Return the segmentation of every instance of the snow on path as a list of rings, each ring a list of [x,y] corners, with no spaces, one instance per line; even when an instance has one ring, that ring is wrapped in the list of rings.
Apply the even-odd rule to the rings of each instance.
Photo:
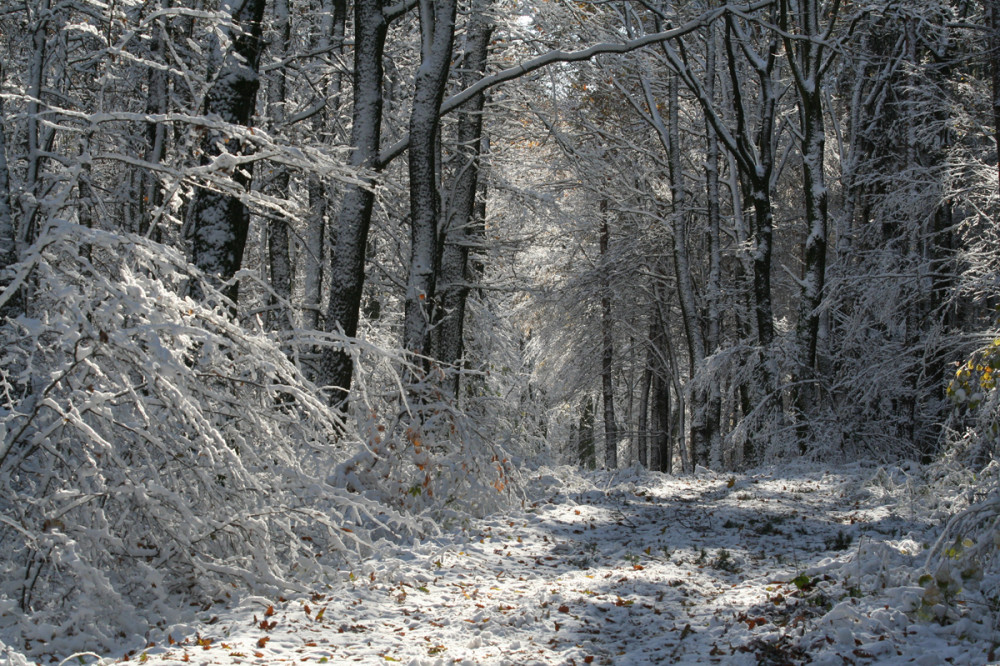
[[[975,610],[961,609],[968,616],[948,625],[915,620],[923,591],[902,574],[933,534],[929,525],[892,509],[907,505],[897,493],[874,492],[858,467],[836,473],[804,472],[732,477],[705,472],[689,478],[637,472],[584,475],[562,468],[534,475],[524,508],[493,517],[402,553],[389,548],[312,596],[289,599],[249,598],[233,610],[206,609],[201,624],[175,627],[131,654],[131,660],[149,664],[399,663],[420,666],[455,664],[817,664],[985,664],[998,642],[997,630],[978,623]]]

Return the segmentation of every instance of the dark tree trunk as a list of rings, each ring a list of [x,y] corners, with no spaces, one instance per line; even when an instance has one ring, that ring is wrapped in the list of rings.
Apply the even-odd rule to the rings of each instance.
[[[989,41],[988,39],[989,60],[992,76],[992,82],[994,125],[994,136],[998,151],[1000,156],[1000,0],[983,0],[988,15]],[[998,159],[998,183],[1000,183],[1000,159]]]
[[[133,229],[144,235],[150,235],[157,240],[162,239],[158,229],[154,230],[155,219],[163,202],[163,194],[158,177],[149,170],[142,170],[139,181],[139,216]],[[145,110],[148,115],[155,115],[166,113],[168,109],[169,76],[167,71],[153,66],[148,73],[148,90]],[[149,164],[159,164],[167,152],[168,126],[161,122],[147,122],[145,129],[145,144],[143,158]],[[164,17],[156,20],[150,42],[151,58],[164,63],[167,55],[167,25]],[[169,5],[169,0],[163,0],[160,4],[160,9],[166,9]]]
[[[383,107],[382,85],[384,76],[383,59],[388,23],[379,0],[355,0],[354,108],[351,135],[351,166],[372,170],[377,169]],[[336,228],[336,236],[331,265],[331,286],[325,327],[328,332],[341,331],[352,338],[357,332],[364,280],[364,272],[368,234],[374,201],[372,182],[349,187],[345,194]],[[330,402],[346,408],[353,372],[353,360],[348,352],[325,347],[321,355],[317,383],[331,387]]]
[[[445,212],[439,284],[441,314],[435,333],[434,357],[446,366],[454,366],[456,371],[449,387],[456,398],[459,394],[460,374],[457,370],[464,352],[464,329],[466,305],[470,284],[475,278],[469,264],[469,251],[481,240],[478,233],[482,222],[475,217],[484,199],[479,177],[481,150],[484,145],[482,131],[485,94],[480,94],[464,107],[458,117],[455,174]],[[489,41],[494,28],[480,12],[470,18],[462,62],[462,87],[467,88],[483,76],[486,67]]]
[[[587,394],[581,406],[580,424],[578,430],[578,459],[580,465],[589,469],[596,469],[596,450],[594,438],[594,425],[595,419],[593,398]]]
[[[278,213],[272,213],[267,225],[268,262],[270,275],[270,285],[275,295],[269,304],[268,320],[271,330],[288,330],[292,328],[292,314],[291,310],[293,273],[292,240],[293,234],[288,219]],[[269,115],[271,127],[280,131],[285,122],[285,110],[287,102],[287,91],[286,68],[280,68],[269,87]],[[288,0],[274,0],[273,6],[275,31],[277,35],[274,41],[275,57],[283,61],[289,52],[291,41],[291,24]],[[262,187],[263,191],[278,198],[287,198],[289,194],[290,174],[287,166],[273,163],[269,168],[269,173]]]
[[[9,276],[4,275],[5,271],[18,260],[18,252],[16,234],[11,205],[8,167],[6,157],[6,147],[4,122],[5,118],[2,99],[0,99],[0,292],[9,284]],[[5,303],[0,308],[0,324],[4,317],[17,315],[22,312],[20,301],[20,293],[8,295]],[[3,69],[0,63],[0,80],[3,80]]]
[[[330,196],[327,186],[321,177],[311,174],[307,185],[309,210],[305,233],[306,239],[301,261],[303,282],[302,326],[308,330],[318,330],[322,324],[324,272],[328,253],[327,214]],[[332,48],[335,55],[342,55],[344,48],[347,8],[347,0],[323,0],[323,19],[316,45],[318,51],[323,52]],[[330,112],[337,113],[340,108],[344,76],[338,67],[331,76],[322,110],[313,119],[314,135],[326,137],[331,132]]]
[[[265,0],[243,0],[235,8],[232,15],[233,23],[238,29],[232,39],[232,51],[226,54],[217,78],[206,97],[205,115],[218,115],[224,122],[247,127],[254,111],[259,84],[259,62],[263,45],[261,37]],[[201,188],[193,201],[191,258],[193,263],[208,275],[222,283],[229,282],[241,267],[249,226],[249,211],[238,196]],[[209,131],[201,144],[206,163],[224,152],[225,136]],[[242,189],[250,189],[249,166],[234,169],[232,179]],[[238,298],[238,285],[232,282],[223,292],[234,304]],[[195,288],[193,296],[200,299],[203,295]],[[242,150],[237,148],[235,155],[242,155]]]
[[[454,37],[456,0],[420,0],[421,42],[421,63],[416,75],[409,127],[408,169],[409,173],[411,240],[409,272],[406,294],[402,346],[409,353],[425,357],[429,355],[429,336],[439,264],[437,241],[440,206],[437,177],[441,146],[437,140],[440,121],[440,110],[449,71]]]
[[[613,376],[614,368],[614,334],[610,278],[608,274],[610,267],[608,256],[610,236],[607,220],[607,201],[603,200],[601,204],[602,219],[600,237],[600,252],[602,256],[602,360],[602,393],[604,412],[605,436],[605,468],[616,469],[618,465],[617,456],[618,431],[615,417]]]
[[[809,38],[793,41],[789,32],[793,17],[788,6],[788,0],[781,0],[781,21],[785,37],[785,48],[794,77],[798,98],[801,132],[800,150],[803,163],[803,191],[805,206],[807,236],[803,250],[804,262],[796,335],[798,364],[793,383],[793,397],[800,420],[805,424],[819,396],[812,382],[815,376],[817,346],[820,317],[819,310],[825,285],[828,214],[828,194],[824,176],[825,134],[822,101],[822,81],[825,49],[820,41],[820,8],[817,0],[799,0],[794,19],[798,33]],[[799,450],[804,453],[807,449],[806,432],[799,432]],[[835,13],[827,16],[828,21],[835,21]]]
[[[652,365],[653,356],[651,351],[647,356],[646,366],[643,372],[640,389],[637,429],[638,460],[640,465],[645,468],[650,468],[648,451],[650,438],[649,433],[649,404],[653,374]]]

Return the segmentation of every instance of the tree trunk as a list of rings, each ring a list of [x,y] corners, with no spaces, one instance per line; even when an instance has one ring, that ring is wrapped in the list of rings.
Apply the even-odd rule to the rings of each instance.
[[[379,0],[355,0],[355,44],[353,92],[354,104],[351,137],[351,167],[377,170],[383,107],[382,87],[384,75],[383,56],[388,24]],[[352,338],[357,333],[362,295],[367,241],[374,201],[373,182],[349,187],[345,194],[336,226],[336,236],[331,265],[331,285],[325,327],[328,332],[341,331]],[[330,402],[346,409],[353,371],[353,360],[348,352],[327,347],[322,351],[316,383],[331,387]]]
[[[50,0],[39,0],[35,10],[34,27],[32,34],[32,49],[28,80],[25,92],[29,97],[26,116],[26,127],[28,152],[24,188],[20,206],[22,218],[18,227],[19,250],[33,243],[38,232],[36,225],[39,208],[38,198],[42,164],[42,145],[45,143],[39,118],[43,88],[49,24],[53,19]]]
[[[638,461],[643,468],[651,469],[648,450],[650,440],[649,431],[649,404],[653,372],[652,366],[653,356],[651,351],[647,356],[646,366],[643,372],[640,389],[637,431]]]
[[[707,330],[705,338],[705,354],[713,354],[719,349],[721,334],[721,264],[720,231],[721,224],[719,163],[720,149],[718,137],[710,121],[706,117],[705,128],[707,141],[705,164],[706,189],[708,209],[708,225],[706,231],[706,244],[709,254],[709,268],[705,292],[705,299],[707,307]],[[710,387],[705,416],[706,436],[709,456],[717,456],[721,449],[721,393],[718,381],[713,381]],[[716,47],[715,23],[707,27],[706,46],[706,97],[715,104]]]
[[[800,149],[803,163],[803,188],[807,233],[804,249],[804,263],[796,335],[798,366],[793,384],[793,396],[799,420],[807,420],[818,397],[814,386],[804,383],[813,381],[815,375],[816,353],[820,319],[819,312],[825,282],[828,216],[828,194],[824,176],[825,134],[822,101],[822,84],[824,48],[821,42],[819,7],[817,0],[798,0],[797,33],[808,38],[793,42],[790,30],[789,0],[781,0],[781,21],[785,38],[785,48],[794,77],[798,98],[801,133]],[[800,451],[804,453],[808,447],[803,431],[799,436]],[[835,21],[836,15],[829,15],[828,20]]]
[[[6,147],[4,121],[5,117],[2,98],[0,98],[0,292],[9,284],[8,277],[3,274],[19,257],[16,234],[11,205],[9,181],[9,173],[6,156]],[[13,317],[22,312],[19,293],[8,295],[6,302],[0,308],[0,322],[6,317]],[[0,80],[3,80],[3,67],[0,63]]]
[[[205,115],[219,115],[224,122],[247,127],[254,111],[259,84],[259,62],[263,44],[261,37],[265,0],[244,0],[233,9],[232,22],[238,29],[232,39],[232,51],[226,54],[217,78],[206,96]],[[192,205],[193,212],[191,262],[220,284],[230,281],[241,267],[249,226],[249,212],[245,204],[236,196],[206,189],[199,189]],[[201,143],[206,164],[224,151],[225,136],[209,131]],[[248,189],[250,184],[249,165],[233,170],[232,179],[241,189]],[[238,299],[238,285],[233,283],[224,288],[224,294],[235,304]],[[200,299],[203,295],[195,288],[193,296]],[[234,154],[242,154],[238,147]]]
[[[588,394],[581,405],[580,424],[578,430],[578,459],[580,465],[589,469],[596,469],[596,457],[594,437],[594,405],[592,397]]]
[[[477,194],[483,195],[479,185],[480,153],[483,144],[482,129],[485,94],[480,94],[464,107],[458,116],[455,175],[447,204],[443,225],[443,244],[440,268],[439,287],[441,314],[435,330],[434,357],[446,366],[454,366],[455,370],[450,388],[454,398],[459,396],[460,374],[457,370],[464,351],[463,337],[466,306],[472,275],[468,261],[470,249],[479,240],[477,231],[482,221],[475,221],[477,209]],[[462,88],[468,88],[483,76],[486,67],[489,43],[494,27],[485,17],[480,7],[470,19],[462,61]]]
[[[307,185],[309,209],[305,232],[306,244],[302,251],[301,267],[303,278],[302,326],[309,331],[320,329],[323,298],[324,270],[328,249],[327,226],[326,222],[330,196],[327,186],[321,177],[310,174]],[[332,47],[336,55],[343,54],[347,8],[346,0],[323,0],[323,19],[316,45],[318,52],[325,52]],[[323,108],[313,119],[313,131],[316,136],[326,137],[331,125],[329,117],[331,110],[335,113],[339,110],[343,84],[343,74],[336,67],[326,90],[326,99]]]
[[[274,295],[269,304],[268,319],[269,327],[273,330],[290,330],[293,325],[291,309],[293,273],[292,241],[293,235],[288,219],[278,213],[272,213],[267,224],[267,239],[270,285]],[[286,68],[281,68],[276,74],[269,88],[269,114],[271,129],[280,131],[285,122],[285,109],[287,102],[287,91]],[[274,28],[276,35],[273,44],[277,60],[284,60],[290,50],[291,36],[291,24],[288,0],[274,0]],[[265,193],[281,198],[287,198],[289,194],[290,174],[287,166],[279,164],[269,164],[268,175],[262,188]]]
[[[416,74],[409,126],[408,166],[410,186],[410,208],[411,240],[409,273],[406,292],[402,347],[409,353],[425,357],[429,355],[429,336],[438,270],[437,234],[440,205],[437,180],[440,146],[437,140],[441,106],[450,66],[455,24],[456,0],[420,0],[421,64]]]
[[[139,214],[135,229],[138,233],[159,239],[158,229],[154,232],[155,218],[163,201],[163,192],[158,178],[151,170],[142,170],[139,182]],[[145,111],[150,116],[167,113],[168,108],[168,98],[169,80],[168,72],[157,67],[151,67],[148,76],[148,89]],[[147,122],[145,130],[146,144],[144,148],[143,159],[150,164],[160,164],[167,151],[168,126],[161,122]],[[159,17],[155,22],[150,42],[151,58],[164,63],[167,55],[167,24],[165,18]],[[160,4],[160,9],[166,9],[169,5],[169,0],[163,0]]]
[[[668,145],[673,207],[673,232],[671,236],[678,295],[687,342],[689,369],[688,380],[692,381],[705,357],[705,344],[688,250],[688,228],[691,216],[687,201],[688,195],[684,181],[681,153],[678,77],[671,73],[669,82],[668,123],[669,141]],[[691,392],[690,452],[692,457],[701,462],[707,459],[709,440],[705,408],[706,394],[705,389],[696,389]]]
[[[602,258],[602,390],[604,413],[605,435],[605,468],[616,469],[618,465],[617,454],[618,435],[614,404],[614,388],[613,384],[614,356],[613,318],[610,279],[608,274],[610,267],[608,259],[609,243],[609,229],[606,217],[607,213],[607,200],[602,200],[601,205],[602,219],[600,235],[600,251]]]
[[[988,16],[989,40],[989,61],[992,77],[994,136],[998,151],[1000,155],[1000,0],[983,0]],[[998,159],[998,183],[1000,183],[1000,159]]]

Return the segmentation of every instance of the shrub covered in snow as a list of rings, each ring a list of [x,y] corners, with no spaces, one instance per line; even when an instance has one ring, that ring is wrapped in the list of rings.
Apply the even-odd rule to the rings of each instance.
[[[261,586],[284,589],[305,585],[328,565],[368,552],[377,540],[415,532],[415,523],[390,507],[331,484],[333,470],[362,446],[271,338],[234,323],[221,295],[206,280],[200,287],[219,307],[213,310],[184,296],[190,281],[201,279],[177,251],[139,237],[91,230],[71,223],[49,226],[18,266],[0,302],[20,288],[27,296],[28,310],[0,327],[0,632],[24,636],[28,646],[59,653],[59,643],[85,631],[91,646],[110,646],[124,633],[142,633],[150,626],[170,619],[174,608],[221,597],[234,587]]]

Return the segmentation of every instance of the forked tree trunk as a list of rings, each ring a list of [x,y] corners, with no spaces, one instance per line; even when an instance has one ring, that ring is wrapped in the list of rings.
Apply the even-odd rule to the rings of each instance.
[[[450,192],[443,222],[443,246],[441,252],[439,285],[440,318],[436,325],[433,356],[445,366],[452,366],[455,371],[449,388],[456,399],[459,395],[460,377],[458,367],[464,352],[464,325],[469,286],[475,276],[469,265],[469,250],[481,241],[479,232],[483,221],[475,218],[483,203],[484,189],[480,187],[480,165],[481,151],[484,144],[482,132],[485,94],[479,94],[460,111],[457,123],[457,138],[455,175],[452,185],[445,190]],[[463,88],[468,88],[483,76],[486,67],[489,42],[494,26],[487,22],[481,8],[471,18],[466,34],[464,54],[461,63]]]
[[[410,185],[410,209],[411,241],[409,270],[405,300],[402,347],[409,353],[421,356],[429,356],[430,330],[439,264],[437,247],[438,221],[440,211],[437,177],[441,145],[437,142],[441,106],[449,72],[454,35],[457,0],[420,0],[421,62],[416,74],[409,126],[408,166]]]

